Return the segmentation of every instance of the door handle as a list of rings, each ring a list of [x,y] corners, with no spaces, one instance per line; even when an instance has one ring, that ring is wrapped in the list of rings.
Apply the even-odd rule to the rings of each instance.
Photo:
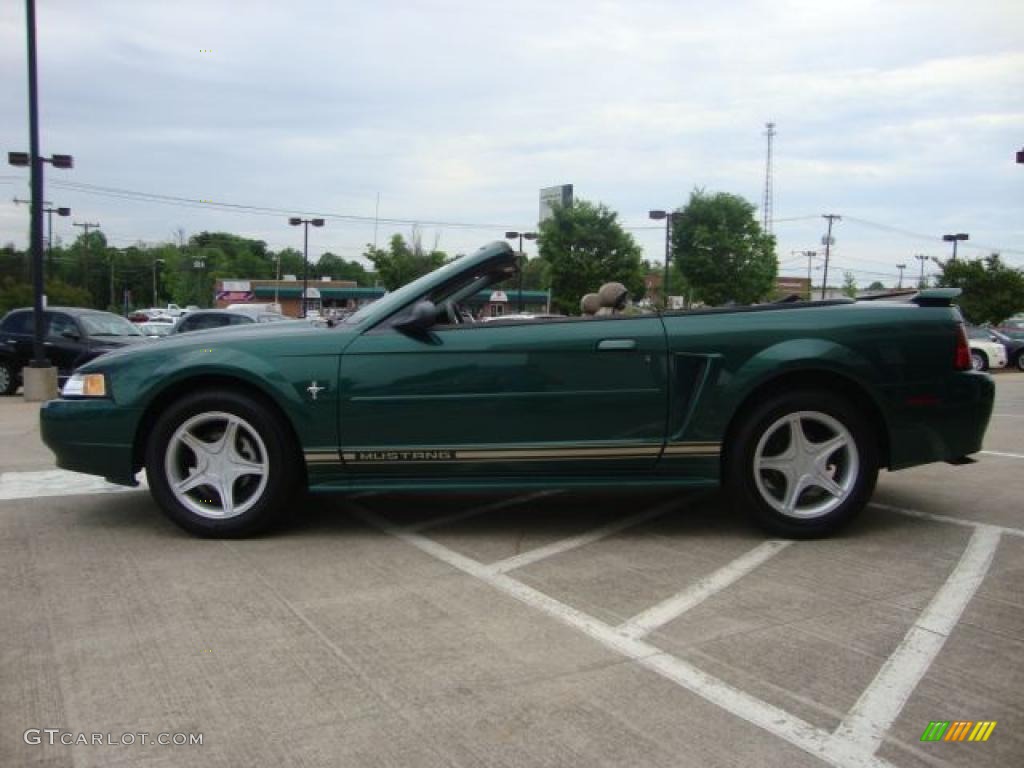
[[[635,350],[637,346],[636,339],[606,339],[598,342],[597,347],[598,351]]]

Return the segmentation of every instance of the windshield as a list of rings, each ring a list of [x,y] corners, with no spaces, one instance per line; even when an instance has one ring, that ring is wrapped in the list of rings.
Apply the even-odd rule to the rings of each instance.
[[[432,278],[447,272],[455,272],[463,265],[457,257],[438,269],[424,275],[394,291],[388,293],[378,301],[387,301],[393,308],[397,308],[407,303],[424,291]],[[344,319],[344,324],[356,324],[362,321],[373,311],[377,309],[377,302],[371,302]]]
[[[94,313],[81,315],[79,320],[88,336],[139,336],[143,335],[136,326],[118,315]]]

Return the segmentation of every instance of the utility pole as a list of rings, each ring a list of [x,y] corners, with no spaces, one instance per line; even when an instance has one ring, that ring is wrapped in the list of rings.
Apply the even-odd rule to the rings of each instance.
[[[903,272],[906,268],[906,264],[898,264],[896,266],[899,271],[899,275],[897,289],[898,290],[902,288],[902,284]]]
[[[73,222],[73,226],[82,227],[84,231],[83,260],[83,286],[88,292],[89,288],[89,276],[88,259],[89,243],[88,238],[89,230],[99,228],[100,223],[83,223]]]
[[[823,284],[822,286],[821,299],[824,300],[827,286],[828,270],[830,255],[830,250],[833,240],[831,233],[834,220],[841,220],[841,216],[834,214],[825,214],[822,216],[828,220],[828,230],[826,236],[822,239],[825,246],[825,258]]]
[[[915,258],[920,262],[920,267],[919,288],[924,288],[924,267],[925,263],[929,257],[924,254],[915,254]]]

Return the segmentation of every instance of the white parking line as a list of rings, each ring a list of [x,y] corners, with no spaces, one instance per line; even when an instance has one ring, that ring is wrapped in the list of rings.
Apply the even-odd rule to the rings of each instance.
[[[504,499],[481,506],[472,508],[445,516],[431,519],[403,527],[405,531],[417,532],[438,527],[486,513],[506,508],[560,493],[560,490],[545,490]]]
[[[127,492],[147,489],[145,473],[139,475],[140,485],[133,488],[110,483],[100,477],[56,469],[54,470],[10,472],[0,474],[0,500],[12,500],[71,495]]]
[[[398,528],[374,513],[353,504],[349,507],[361,519],[457,569],[486,583],[520,601],[585,634],[609,649],[656,673],[740,718],[761,728],[837,768],[893,768],[891,763],[875,756],[861,754],[841,755],[830,752],[831,734],[785,711],[748,694],[684,661],[640,640],[622,636],[615,627],[546,595],[510,577],[421,535]]]
[[[890,657],[835,731],[832,744],[837,753],[850,758],[871,756],[878,749],[887,732],[938,654],[988,572],[1000,539],[1000,532],[989,529],[978,529],[972,536],[958,564],[943,586],[907,633],[900,645]]]
[[[487,568],[493,573],[505,573],[555,555],[593,543],[624,530],[662,515],[666,512],[681,505],[682,501],[674,500],[616,521],[581,535],[560,540],[552,543],[491,564]]]
[[[1010,458],[1024,459],[1024,454],[983,450],[983,451],[978,452],[982,454]]]
[[[885,511],[892,512],[908,516],[932,521],[952,524],[975,529],[981,529],[997,531],[1002,534],[1020,537],[1024,537],[1024,530],[966,519],[926,512],[913,509],[898,507],[882,503],[870,502],[869,506]]]
[[[772,540],[765,542],[712,573],[702,578],[678,594],[636,615],[619,626],[618,631],[626,637],[639,639],[679,617],[683,614],[734,583],[789,546],[793,541]]]

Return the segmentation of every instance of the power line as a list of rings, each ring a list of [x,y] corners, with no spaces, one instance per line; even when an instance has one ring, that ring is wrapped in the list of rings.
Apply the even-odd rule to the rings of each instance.
[[[60,187],[88,194],[191,207],[226,210],[263,215],[293,215],[314,216],[336,220],[371,224],[376,221],[381,223],[456,228],[479,229],[507,229],[513,225],[441,221],[423,219],[378,217],[330,212],[326,212],[232,203],[192,198],[74,182],[60,182]]]

